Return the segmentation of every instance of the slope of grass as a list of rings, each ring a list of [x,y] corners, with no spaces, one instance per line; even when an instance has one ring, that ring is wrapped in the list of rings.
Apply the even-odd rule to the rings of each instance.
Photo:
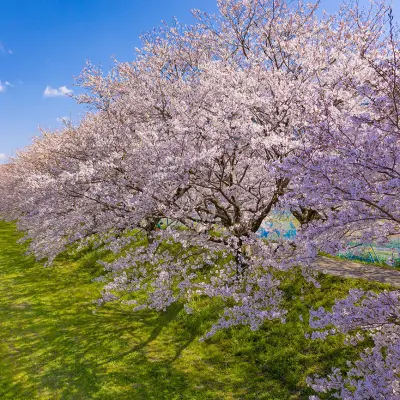
[[[210,327],[221,308],[221,304],[204,299],[197,300],[195,315],[186,315],[180,305],[175,305],[163,314],[148,312],[135,313],[119,305],[109,305],[98,308],[93,303],[99,296],[101,286],[91,280],[101,272],[95,261],[100,256],[94,251],[75,257],[61,256],[52,267],[47,268],[24,255],[25,246],[15,243],[19,236],[12,224],[0,222],[0,399],[141,399],[307,399],[311,392],[305,384],[305,377],[312,373],[325,373],[333,366],[345,367],[345,359],[356,357],[357,349],[344,346],[341,338],[333,338],[325,342],[306,340],[304,334],[307,330],[306,324],[299,320],[299,313],[306,315],[310,306],[331,305],[335,297],[344,297],[351,287],[360,286],[370,289],[383,289],[383,285],[368,284],[325,276],[321,278],[322,289],[315,289],[298,276],[284,282],[287,306],[291,310],[286,324],[271,322],[255,333],[244,327],[221,332],[203,343],[198,340]]]

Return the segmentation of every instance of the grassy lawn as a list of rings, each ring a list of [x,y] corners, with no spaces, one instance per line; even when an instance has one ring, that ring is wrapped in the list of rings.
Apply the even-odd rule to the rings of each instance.
[[[384,285],[361,283],[354,280],[325,277],[321,278],[321,290],[306,284],[302,278],[294,276],[284,282],[287,306],[291,310],[286,324],[271,322],[255,333],[244,327],[221,332],[205,342],[198,341],[215,320],[221,305],[206,299],[198,301],[195,315],[187,316],[179,304],[162,314],[147,312],[134,313],[119,305],[109,305],[98,308],[92,302],[99,297],[100,284],[91,282],[101,272],[95,261],[100,256],[95,252],[83,254],[80,258],[69,256],[60,257],[52,267],[47,268],[30,257],[25,256],[25,246],[15,243],[20,236],[11,224],[0,222],[0,399],[183,399],[307,399],[311,393],[305,383],[306,376],[314,372],[325,373],[333,366],[345,367],[345,359],[354,358],[359,349],[343,346],[342,338],[332,338],[326,342],[305,340],[306,324],[300,321],[298,315],[302,312],[306,317],[309,307],[332,304],[335,297],[344,297],[350,288],[355,286],[380,290]]]

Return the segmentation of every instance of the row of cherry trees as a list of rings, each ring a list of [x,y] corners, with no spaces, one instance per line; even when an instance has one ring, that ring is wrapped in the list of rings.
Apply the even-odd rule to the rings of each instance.
[[[103,244],[120,256],[105,265],[103,301],[121,300],[130,304],[162,310],[175,301],[184,302],[189,313],[191,298],[200,295],[223,298],[227,303],[224,313],[206,336],[233,325],[248,324],[255,330],[267,319],[286,318],[281,304],[282,294],[274,271],[286,271],[297,264],[309,269],[318,251],[336,252],[355,240],[387,240],[391,235],[400,234],[400,122],[399,43],[389,6],[378,2],[367,11],[345,5],[336,16],[321,15],[317,3],[290,2],[283,0],[218,0],[220,14],[215,16],[193,11],[198,22],[195,26],[168,25],[145,35],[134,63],[116,63],[114,68],[107,76],[88,63],[77,83],[87,91],[76,99],[92,108],[77,126],[68,123],[61,131],[44,133],[0,170],[1,215],[18,221],[19,228],[26,232],[32,254],[50,261],[71,245]],[[361,355],[360,361],[344,376],[337,370],[327,378],[313,378],[308,382],[317,392],[334,394],[345,399],[400,399],[400,326],[399,292],[376,294],[357,291],[335,305],[332,311],[311,311],[310,322],[319,337],[326,337],[325,327],[336,326],[328,331],[372,335],[375,346]],[[263,220],[279,209],[289,209],[302,225],[295,240],[262,241],[256,234]],[[165,218],[173,222],[165,229],[156,229]],[[131,298],[132,291],[146,294]]]

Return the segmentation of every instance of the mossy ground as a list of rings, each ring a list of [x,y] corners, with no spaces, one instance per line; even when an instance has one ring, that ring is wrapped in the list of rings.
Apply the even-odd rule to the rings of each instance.
[[[303,278],[294,275],[283,283],[289,312],[287,323],[270,322],[254,333],[245,326],[221,332],[205,342],[199,342],[199,338],[209,329],[221,309],[221,304],[204,299],[197,301],[195,315],[186,315],[181,305],[173,305],[166,313],[142,312],[136,313],[117,304],[98,307],[92,302],[99,297],[101,285],[91,280],[101,272],[96,262],[100,255],[95,250],[79,257],[65,256],[59,258],[52,267],[46,268],[32,258],[24,255],[26,247],[15,242],[20,236],[12,224],[0,222],[0,399],[108,399],[112,400],[125,399],[141,400],[152,399],[307,399],[311,392],[304,381],[308,374],[328,372],[332,366],[344,367],[346,359],[354,359],[359,349],[343,346],[342,338],[332,338],[325,342],[307,340],[304,335],[308,328],[297,316],[301,313],[306,316],[310,307],[331,305],[336,297],[344,297],[351,287],[381,289],[385,286],[325,276],[321,278],[321,290],[305,283]]]

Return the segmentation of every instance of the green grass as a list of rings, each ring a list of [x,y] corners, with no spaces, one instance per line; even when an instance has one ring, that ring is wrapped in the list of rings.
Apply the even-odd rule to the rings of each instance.
[[[297,318],[301,312],[306,316],[310,306],[331,305],[335,297],[344,297],[350,288],[355,286],[379,290],[386,286],[324,276],[321,280],[322,288],[317,289],[305,283],[301,277],[294,275],[283,283],[287,306],[291,309],[286,325],[275,322],[267,323],[259,331],[251,332],[246,326],[221,332],[203,343],[198,340],[210,327],[221,309],[221,304],[200,298],[195,305],[197,312],[193,315],[186,315],[181,305],[175,305],[163,314],[148,312],[133,313],[130,309],[116,304],[97,308],[93,303],[99,296],[101,286],[91,280],[101,272],[95,261],[101,256],[95,251],[83,252],[78,256],[63,255],[49,269],[24,254],[26,246],[15,244],[19,236],[12,224],[0,222],[0,399],[125,399],[278,399],[307,399],[311,392],[305,384],[305,377],[312,373],[325,373],[333,366],[345,367],[345,359],[354,359],[359,349],[343,346],[342,338],[331,338],[326,342],[306,340],[304,335],[308,327]]]

